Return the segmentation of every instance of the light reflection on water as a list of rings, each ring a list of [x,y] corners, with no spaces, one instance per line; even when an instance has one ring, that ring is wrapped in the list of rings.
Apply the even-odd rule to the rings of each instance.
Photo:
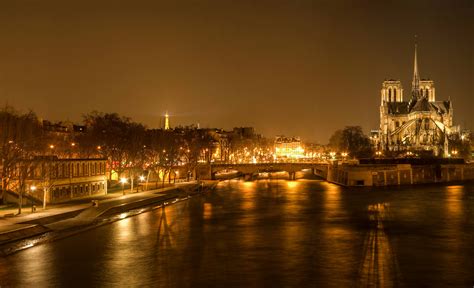
[[[472,287],[474,265],[473,184],[457,186],[427,186],[387,189],[346,189],[322,181],[289,181],[269,179],[252,182],[226,181],[219,183],[216,191],[119,221],[61,240],[28,249],[0,260],[0,286],[63,286],[73,283],[78,286],[226,287],[285,287],[289,286],[316,287],[410,287],[414,286],[437,287],[453,286]]]
[[[396,254],[393,250],[389,237],[385,230],[386,222],[390,220],[390,207],[389,203],[378,203],[368,206],[370,229],[367,234],[364,244],[363,260],[362,260],[359,273],[359,287],[392,287],[401,286],[401,281]]]

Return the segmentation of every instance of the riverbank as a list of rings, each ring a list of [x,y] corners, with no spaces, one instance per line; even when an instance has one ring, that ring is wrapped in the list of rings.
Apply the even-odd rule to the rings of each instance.
[[[438,164],[434,164],[425,164],[421,163],[407,164],[389,164],[385,163],[365,164],[358,164],[342,163],[341,165],[334,163],[328,167],[327,181],[339,185],[352,187],[357,186],[362,186],[371,187],[376,186],[385,187],[439,183],[460,183],[469,182],[474,180],[474,164],[470,163],[462,164]]]
[[[114,221],[141,213],[154,207],[165,205],[194,196],[201,193],[212,190],[218,181],[206,181],[204,182],[193,182],[183,183],[170,187],[104,199],[96,200],[95,205],[89,204],[64,205],[60,207],[51,208],[45,211],[17,217],[9,217],[0,219],[0,255],[8,255],[23,249],[28,248],[46,241],[52,241],[61,238]]]

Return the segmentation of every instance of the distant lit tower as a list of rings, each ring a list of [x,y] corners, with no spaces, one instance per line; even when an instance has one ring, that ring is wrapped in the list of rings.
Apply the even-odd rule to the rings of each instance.
[[[165,117],[165,123],[164,128],[165,130],[169,130],[170,128],[169,121],[169,117],[168,112],[166,112]]]

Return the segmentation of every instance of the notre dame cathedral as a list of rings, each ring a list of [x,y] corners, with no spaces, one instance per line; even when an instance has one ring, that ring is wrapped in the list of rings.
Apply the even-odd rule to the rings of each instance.
[[[413,151],[422,151],[430,152],[435,156],[448,156],[449,152],[449,135],[453,133],[459,133],[459,126],[453,126],[453,108],[451,100],[441,101],[437,101],[436,97],[434,81],[426,79],[420,79],[417,60],[417,47],[415,44],[414,65],[414,70],[410,97],[408,102],[404,100],[403,89],[400,81],[396,80],[388,80],[383,82],[381,93],[380,120],[380,127],[378,133],[374,137],[378,141],[374,141],[378,149],[384,151],[404,152]]]

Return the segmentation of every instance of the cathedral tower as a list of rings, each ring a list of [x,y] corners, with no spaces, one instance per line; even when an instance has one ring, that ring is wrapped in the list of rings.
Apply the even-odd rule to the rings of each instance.
[[[400,81],[398,80],[385,80],[382,84],[381,94],[381,98],[382,106],[384,102],[403,102],[403,89]]]

